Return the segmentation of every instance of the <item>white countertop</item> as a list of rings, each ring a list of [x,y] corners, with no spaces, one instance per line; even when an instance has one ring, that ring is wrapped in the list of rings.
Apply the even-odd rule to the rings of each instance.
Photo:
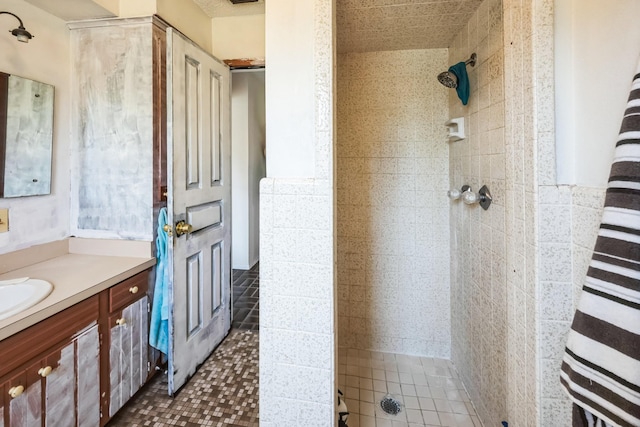
[[[42,257],[41,250],[33,259],[34,263],[11,270],[10,261],[4,260],[14,254],[0,255],[0,281],[22,277],[46,280],[54,286],[49,296],[30,308],[0,321],[0,341],[110,287],[154,265],[156,259],[150,256],[150,242],[131,242],[130,246],[127,241],[102,241],[95,239],[68,239],[68,245],[58,244],[54,251]],[[21,258],[28,257],[29,249],[23,251]],[[116,253],[128,256],[115,256]],[[140,243],[148,244],[147,248]]]

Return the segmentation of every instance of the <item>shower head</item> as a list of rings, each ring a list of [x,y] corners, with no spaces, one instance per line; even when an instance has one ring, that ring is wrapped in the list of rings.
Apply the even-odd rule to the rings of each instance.
[[[443,85],[448,88],[457,88],[457,77],[448,71],[446,71],[441,73],[437,76],[439,82]]]
[[[446,71],[441,73],[437,77],[439,82],[443,85],[448,88],[457,88],[458,84],[457,78],[454,74],[449,72],[450,71]],[[465,61],[465,65],[470,65],[474,67],[476,63],[477,57],[476,53],[473,53],[469,59]]]

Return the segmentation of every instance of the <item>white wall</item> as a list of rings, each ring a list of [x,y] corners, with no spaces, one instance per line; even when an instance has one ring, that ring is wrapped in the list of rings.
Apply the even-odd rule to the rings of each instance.
[[[286,177],[309,178],[314,176],[315,158],[313,141],[314,135],[315,111],[316,105],[322,105],[322,100],[315,100],[314,84],[314,27],[308,23],[314,22],[314,1],[303,1],[271,0],[266,6],[265,28],[266,54],[269,60],[266,76],[267,98],[266,103],[267,121],[269,125],[267,129],[267,176],[272,177]]]
[[[176,28],[207,52],[212,53],[211,20],[192,0],[120,0],[119,17],[147,16],[156,14],[169,23],[172,27]]]
[[[260,181],[266,174],[266,161],[265,157],[266,131],[265,90],[265,78],[264,71],[248,73],[249,79],[249,156],[248,161],[249,171],[249,186],[248,190],[249,206],[249,216],[248,220],[250,229],[248,247],[248,255],[249,261],[248,265],[253,266],[259,259],[259,215]]]
[[[265,175],[265,160],[263,152],[265,135],[264,71],[233,73],[232,92],[232,207],[232,233],[233,237],[232,256],[232,268],[248,270],[259,260],[259,182]]]
[[[631,82],[640,54],[640,27],[637,23],[637,18],[640,14],[640,0],[617,0],[613,2],[600,0],[555,0],[555,53],[557,170],[558,183],[594,187],[604,187],[607,181],[615,145]]]
[[[232,251],[232,269],[248,269],[247,249],[248,243],[248,173],[248,113],[248,83],[245,74],[232,74],[231,114],[232,118],[232,153],[231,157],[232,165],[232,234],[233,238]]]
[[[215,18],[212,21],[213,43],[213,54],[220,59],[237,59],[242,58],[261,59],[265,57],[265,15],[247,15],[243,16],[235,16]]]
[[[0,253],[6,253],[17,249],[66,237],[69,229],[69,146],[70,124],[69,108],[70,102],[70,62],[69,33],[63,21],[22,0],[4,0],[0,9],[17,14],[22,20],[26,28],[36,36],[28,44],[20,43],[8,31],[17,27],[19,21],[8,15],[0,15],[0,71],[21,76],[51,84],[55,87],[52,187],[51,196],[37,196],[14,199],[0,199],[0,208],[9,208],[9,232],[0,234]]]

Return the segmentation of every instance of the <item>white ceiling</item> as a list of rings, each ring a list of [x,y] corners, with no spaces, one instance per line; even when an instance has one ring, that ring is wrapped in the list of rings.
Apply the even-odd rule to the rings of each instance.
[[[338,52],[354,52],[441,48],[447,48],[452,39],[471,17],[483,0],[337,0]]]
[[[447,48],[455,35],[466,23],[479,6],[483,0],[336,0],[336,12],[338,52],[356,52],[440,48]],[[114,16],[111,12],[90,0],[25,0],[67,21]],[[250,3],[233,5],[229,0],[193,0],[209,17],[222,17],[265,14],[265,0]]]
[[[44,10],[66,21],[71,21],[87,19],[114,17],[113,13],[92,1],[84,0],[25,0],[39,8]]]
[[[114,17],[114,14],[91,0],[25,0],[28,2],[66,21],[70,21],[110,17]],[[209,17],[221,17],[251,15],[261,14],[265,14],[265,0],[259,0],[256,2],[234,5],[228,0],[193,0]]]
[[[193,0],[207,15],[213,18],[218,17],[240,16],[247,15],[257,15],[265,13],[265,0],[259,0],[256,2],[233,5],[229,0]]]

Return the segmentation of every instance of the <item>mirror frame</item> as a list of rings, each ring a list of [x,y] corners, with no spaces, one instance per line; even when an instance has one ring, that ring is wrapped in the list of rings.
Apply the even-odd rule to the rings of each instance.
[[[55,118],[55,88],[53,85],[21,76],[0,71],[0,198],[13,198],[37,196],[50,195],[52,191],[53,177],[53,161],[54,155],[53,150]],[[6,168],[8,143],[7,140],[7,133],[9,130],[9,125],[8,121],[10,117],[9,106],[11,82],[11,77],[18,78],[26,82],[30,82],[44,87],[51,88],[51,97],[50,104],[45,104],[47,108],[46,112],[51,115],[46,121],[50,121],[51,128],[47,127],[49,137],[48,141],[42,140],[42,149],[44,150],[47,143],[46,148],[48,152],[48,186],[44,187],[39,190],[35,189],[7,194]],[[27,117],[31,117],[35,120],[40,120],[46,116],[41,115],[36,118],[32,115]],[[40,163],[38,166],[45,167],[44,163]],[[27,146],[32,141],[28,140]],[[36,98],[40,95],[36,93]],[[34,183],[37,182],[34,178]]]

